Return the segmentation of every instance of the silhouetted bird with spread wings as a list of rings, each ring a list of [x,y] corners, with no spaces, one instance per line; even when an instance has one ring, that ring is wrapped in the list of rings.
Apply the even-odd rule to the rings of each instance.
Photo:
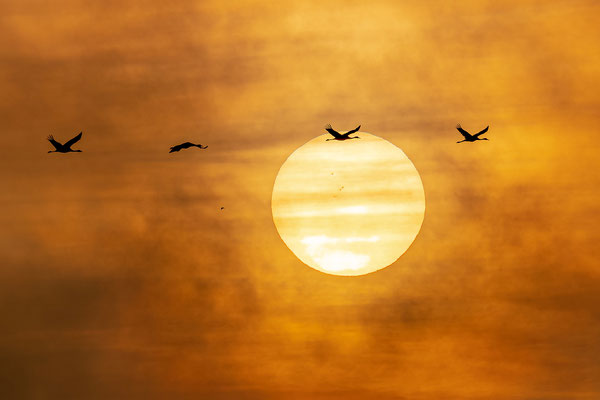
[[[341,141],[351,139],[359,138],[358,136],[352,137],[348,136],[358,131],[359,130],[361,126],[360,125],[356,128],[343,134],[341,134],[337,131],[333,130],[330,124],[329,124],[325,126],[325,130],[330,133],[333,137],[334,138],[326,139],[327,141],[332,140],[337,140]]]
[[[209,146],[203,146],[200,144],[194,144],[190,142],[187,142],[171,147],[169,153],[176,152],[180,151],[182,149],[186,149],[192,147],[197,147],[201,149],[205,149]]]
[[[52,135],[49,135],[47,139],[55,148],[55,150],[48,151],[48,153],[57,152],[63,153],[74,152],[82,152],[82,150],[75,150],[71,149],[71,146],[80,140],[82,136],[82,131],[78,135],[63,144],[60,143],[55,140]]]
[[[489,140],[486,138],[479,138],[479,136],[487,132],[489,128],[489,126],[488,126],[484,129],[476,134],[472,135],[462,128],[460,124],[459,123],[456,127],[459,132],[464,136],[464,140],[456,142],[459,143],[467,141],[465,142],[473,142],[479,140]]]

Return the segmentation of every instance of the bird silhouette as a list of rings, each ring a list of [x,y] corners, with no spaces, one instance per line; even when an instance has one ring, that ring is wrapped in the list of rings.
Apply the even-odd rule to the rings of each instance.
[[[330,133],[333,137],[334,138],[326,139],[326,141],[333,140],[337,140],[341,141],[351,139],[359,138],[358,136],[354,137],[350,137],[349,135],[354,133],[358,131],[359,130],[361,126],[360,125],[356,128],[343,134],[341,134],[333,129],[332,128],[330,124],[329,124],[325,126],[325,130]]]
[[[49,135],[47,139],[55,148],[55,150],[48,151],[48,153],[57,152],[63,153],[74,152],[82,152],[82,150],[75,150],[71,149],[71,146],[81,139],[82,135],[82,131],[79,134],[68,141],[66,143],[62,144],[56,141],[52,135]]]
[[[182,149],[186,149],[192,147],[197,147],[201,149],[205,149],[209,146],[203,146],[200,144],[194,144],[190,142],[187,142],[171,147],[169,153],[176,152],[180,151]]]
[[[476,134],[472,135],[468,132],[462,128],[460,124],[457,124],[456,129],[464,136],[464,140],[459,141],[456,143],[467,142],[473,142],[479,140],[489,140],[486,138],[479,138],[479,136],[487,132],[489,128],[489,126],[488,126],[484,129]]]

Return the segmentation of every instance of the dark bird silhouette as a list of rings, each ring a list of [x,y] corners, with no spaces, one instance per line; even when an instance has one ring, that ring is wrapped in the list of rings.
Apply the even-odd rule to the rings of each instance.
[[[78,135],[63,144],[60,143],[55,140],[52,135],[49,135],[47,139],[55,148],[55,150],[48,151],[48,153],[57,152],[63,153],[74,152],[82,152],[82,150],[75,150],[71,149],[71,146],[81,139],[82,135],[82,131]]]
[[[489,126],[488,126],[484,129],[476,134],[472,135],[462,128],[460,124],[459,123],[456,127],[459,132],[464,136],[464,140],[456,142],[459,143],[467,141],[465,142],[473,142],[479,140],[489,140],[486,138],[479,138],[479,136],[487,132],[489,128]]]
[[[187,142],[171,147],[169,153],[176,152],[180,151],[182,149],[186,149],[192,147],[197,147],[201,149],[205,149],[209,146],[203,146],[200,144],[194,144],[190,142]]]
[[[341,141],[351,139],[359,138],[358,136],[354,137],[350,137],[350,135],[356,132],[360,129],[360,125],[356,128],[343,134],[341,134],[333,129],[332,128],[330,124],[329,124],[325,126],[325,130],[330,133],[333,137],[334,138],[326,139],[327,141],[332,140],[339,140]]]

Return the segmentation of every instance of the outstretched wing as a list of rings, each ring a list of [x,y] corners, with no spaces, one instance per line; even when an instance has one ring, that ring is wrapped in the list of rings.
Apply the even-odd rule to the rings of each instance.
[[[460,124],[457,124],[456,129],[466,138],[472,137],[470,133],[463,129],[462,128]]]
[[[337,138],[341,138],[342,136],[340,133],[332,129],[331,125],[329,124],[325,126],[325,130],[330,133],[333,137]]]
[[[69,148],[75,143],[80,140],[82,136],[82,132],[81,131],[78,135],[66,142],[64,146],[67,148]]]
[[[208,148],[208,145],[202,146],[203,145],[199,145],[200,150],[201,149],[205,149]]]
[[[486,128],[474,135],[472,136],[477,137],[487,132],[489,128],[489,126],[486,127]]]
[[[197,146],[193,143],[190,142],[187,142],[171,147],[171,151],[170,152],[180,151],[182,149],[186,149],[195,146]]]
[[[58,150],[63,146],[53,138],[53,135],[49,135],[47,138],[48,141],[54,146],[56,150]]]
[[[345,133],[344,136],[349,136],[349,135],[354,133],[358,131],[359,131],[359,130],[361,126],[359,125],[358,127]]]
[[[175,146],[174,146],[170,148],[170,152],[168,153],[176,152],[180,151],[183,147],[183,145],[177,145]]]

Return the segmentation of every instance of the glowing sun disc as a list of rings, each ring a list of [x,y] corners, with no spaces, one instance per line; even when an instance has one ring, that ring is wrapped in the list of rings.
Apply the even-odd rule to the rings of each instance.
[[[402,150],[382,138],[359,131],[360,139],[341,141],[325,141],[331,136],[323,135],[311,140],[292,153],[281,167],[274,184],[272,195],[272,212],[275,225],[283,241],[300,260],[314,269],[333,275],[363,275],[383,268],[393,263],[407,250],[417,235],[424,219],[425,203],[423,186],[417,170]]]

